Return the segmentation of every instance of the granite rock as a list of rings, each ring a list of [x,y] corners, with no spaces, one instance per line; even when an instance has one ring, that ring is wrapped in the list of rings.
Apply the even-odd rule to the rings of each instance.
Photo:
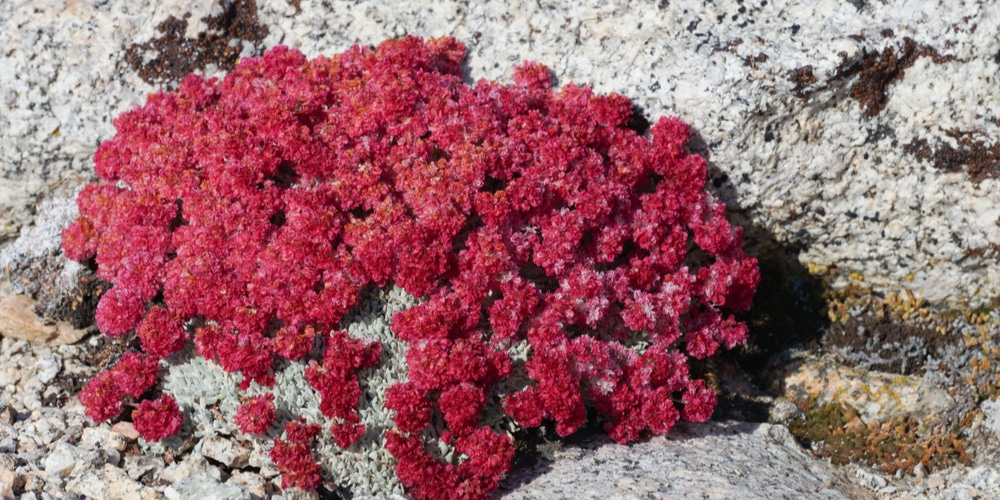
[[[19,237],[0,251],[0,277],[8,281],[12,292],[3,298],[6,310],[0,313],[0,319],[8,317],[16,318],[22,324],[0,326],[0,332],[37,343],[52,345],[75,342],[85,333],[84,329],[92,324],[96,303],[103,285],[93,271],[78,263],[64,258],[61,248],[61,231],[79,215],[73,197],[59,197],[44,202],[38,207],[39,215],[31,224],[22,228]]]
[[[155,500],[162,499],[163,495],[151,488],[131,479],[120,469],[111,465],[105,465],[104,467],[93,470],[88,470],[69,478],[65,488],[67,492],[77,494],[87,498],[98,498],[112,500]]]
[[[268,485],[260,475],[251,472],[247,472],[236,470],[232,474],[225,484],[236,486],[242,488],[246,492],[246,496],[254,500],[258,500],[270,497]]]
[[[0,335],[14,339],[22,340],[38,345],[51,346],[69,344],[79,341],[88,332],[84,329],[77,329],[67,322],[50,323],[39,317],[33,312],[35,301],[24,295],[17,294],[5,296],[0,300]]]
[[[222,500],[238,500],[249,498],[250,494],[245,488],[238,484],[222,483],[216,478],[204,473],[198,473],[179,483],[167,488],[164,493],[168,500],[179,500],[195,498],[208,498]]]
[[[505,499],[551,498],[556,499],[635,499],[646,498],[765,499],[776,498],[855,499],[874,498],[871,492],[861,487],[843,471],[824,461],[817,461],[800,447],[785,427],[762,423],[710,422],[702,424],[679,424],[668,437],[657,437],[627,446],[615,444],[604,437],[591,438],[580,443],[558,449],[532,467],[515,472],[502,483]]]
[[[221,474],[219,470],[211,465],[202,454],[191,454],[182,461],[172,464],[161,471],[157,476],[159,480],[172,484],[176,486],[195,476],[204,475],[209,476],[216,481],[221,481]]]
[[[935,371],[920,376],[912,375],[908,376],[870,371],[839,365],[827,358],[798,353],[793,361],[784,366],[781,374],[774,376],[775,384],[783,386],[784,396],[793,401],[803,401],[814,398],[823,403],[836,402],[855,408],[863,422],[887,421],[894,417],[906,416],[933,421],[950,414],[950,410],[957,406],[954,396],[940,382]]]
[[[248,465],[251,449],[242,446],[235,441],[216,436],[202,441],[202,447],[201,452],[205,457],[219,462],[229,467],[238,468],[242,468]]]
[[[66,477],[72,472],[79,462],[82,462],[87,453],[70,444],[60,442],[47,456],[43,462],[44,468],[47,474],[52,475],[57,475],[61,477]]]

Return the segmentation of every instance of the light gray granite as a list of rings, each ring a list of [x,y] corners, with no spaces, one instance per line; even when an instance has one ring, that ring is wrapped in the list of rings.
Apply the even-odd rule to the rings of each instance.
[[[550,459],[542,459],[533,467],[516,472],[504,482],[505,499],[623,499],[689,498],[710,499],[857,499],[874,498],[873,492],[865,489],[839,469],[824,461],[814,459],[796,443],[786,427],[763,423],[710,422],[702,424],[679,424],[668,437],[657,437],[627,446],[615,444],[606,438],[595,438],[556,450]]]

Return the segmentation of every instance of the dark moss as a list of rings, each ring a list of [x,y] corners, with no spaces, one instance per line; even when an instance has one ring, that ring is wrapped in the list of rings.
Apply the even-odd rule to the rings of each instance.
[[[202,18],[209,28],[194,38],[186,38],[189,14],[180,19],[171,16],[157,26],[157,30],[162,36],[142,44],[132,44],[127,48],[125,61],[149,84],[175,85],[189,73],[204,69],[212,63],[225,72],[234,68],[243,50],[243,42],[248,42],[254,47],[256,56],[263,52],[263,39],[268,35],[268,28],[258,22],[256,3],[252,0],[237,0],[231,3],[220,2],[224,11],[219,15]]]
[[[919,464],[932,471],[958,464],[969,464],[970,459],[964,448],[964,443],[955,430],[939,432],[928,432],[923,429],[919,421],[910,417],[894,417],[885,422],[863,423],[854,408],[836,402],[820,403],[813,399],[798,403],[806,416],[789,424],[789,430],[804,445],[812,449],[817,455],[830,458],[833,464],[861,463],[875,468],[886,474],[909,473]]]
[[[918,45],[912,38],[904,37],[902,47],[887,46],[881,51],[864,51],[860,59],[852,62],[844,61],[838,68],[834,79],[844,79],[858,76],[858,80],[850,87],[850,96],[857,101],[864,111],[864,116],[877,116],[884,108],[888,98],[886,92],[890,85],[904,76],[905,70],[912,66],[919,57],[931,57],[934,63],[939,64],[956,59],[952,56],[940,56],[936,50],[930,47]]]
[[[954,139],[957,143],[957,148],[939,140],[933,147],[926,139],[915,139],[904,146],[903,151],[914,156],[920,160],[929,161],[936,169],[947,172],[957,172],[966,171],[973,182],[977,184],[986,178],[1000,178],[1000,142],[989,143],[990,138],[980,131],[961,131],[954,129],[945,131],[945,135]]]
[[[813,72],[813,66],[807,65],[802,67],[791,70],[787,76],[788,80],[795,84],[795,86],[792,90],[797,97],[808,100],[810,92],[805,91],[809,86],[817,81],[817,79]]]
[[[924,364],[928,354],[935,355],[947,345],[954,344],[955,340],[940,334],[928,326],[897,321],[888,316],[879,317],[871,313],[855,318],[849,318],[846,322],[833,324],[823,337],[822,343],[825,348],[835,353],[841,353],[841,361],[850,366],[860,366],[866,369],[906,375],[923,373]]]

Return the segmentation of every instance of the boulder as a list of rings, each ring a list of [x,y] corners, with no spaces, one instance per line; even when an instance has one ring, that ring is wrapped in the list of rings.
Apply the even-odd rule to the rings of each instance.
[[[681,423],[666,437],[657,437],[627,446],[616,444],[605,437],[595,437],[551,451],[533,466],[515,471],[502,485],[504,499],[550,498],[554,499],[653,498],[767,499],[772,498],[851,499],[874,498],[873,492],[863,488],[843,470],[813,458],[797,444],[785,426],[762,423],[708,422],[701,424]]]

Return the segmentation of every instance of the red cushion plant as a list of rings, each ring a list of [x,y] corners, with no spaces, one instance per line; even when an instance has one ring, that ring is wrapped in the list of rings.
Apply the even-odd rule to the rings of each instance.
[[[495,386],[512,375],[511,345],[528,343],[527,386],[499,396],[506,415],[523,428],[551,419],[562,437],[579,430],[592,406],[612,439],[627,444],[645,431],[666,434],[679,419],[706,421],[717,402],[713,390],[689,374],[688,362],[743,343],[748,329],[727,312],[747,310],[759,278],[756,261],[742,253],[741,229],[726,222],[723,205],[705,191],[706,161],[685,149],[690,127],[675,118],[661,118],[644,137],[627,126],[633,113],[631,101],[619,95],[595,96],[588,88],[569,84],[553,92],[548,68],[531,61],[515,68],[512,86],[486,81],[462,83],[463,45],[454,39],[405,38],[310,61],[295,50],[277,46],[262,57],[244,60],[222,81],[189,75],[175,91],[151,94],[146,104],[115,119],[116,135],[99,146],[94,165],[100,179],[79,193],[80,218],[63,232],[65,255],[80,262],[95,258],[100,277],[114,284],[98,305],[97,325],[108,336],[136,333],[146,354],[131,354],[119,366],[93,379],[79,397],[97,422],[117,417],[125,400],[157,397],[155,362],[193,343],[198,354],[243,377],[242,387],[273,384],[276,360],[307,360],[316,343],[325,350],[305,371],[339,446],[348,447],[365,432],[355,408],[362,393],[357,371],[380,363],[380,343],[347,337],[338,324],[366,287],[396,284],[423,302],[394,316],[392,332],[407,343],[408,378],[387,390],[396,426],[383,437],[409,495],[420,498],[484,497],[510,469],[514,448],[511,436],[482,424],[482,414]],[[286,427],[287,440],[275,442],[271,456],[284,473],[286,486],[317,487],[320,474],[309,448],[320,427],[297,420]],[[178,431],[181,410],[169,395],[141,402],[132,415],[138,430],[151,441]],[[244,432],[264,432],[274,421],[273,397],[252,398],[235,416]],[[445,422],[440,438],[464,455],[460,463],[445,463],[428,453],[420,435],[436,414]]]

